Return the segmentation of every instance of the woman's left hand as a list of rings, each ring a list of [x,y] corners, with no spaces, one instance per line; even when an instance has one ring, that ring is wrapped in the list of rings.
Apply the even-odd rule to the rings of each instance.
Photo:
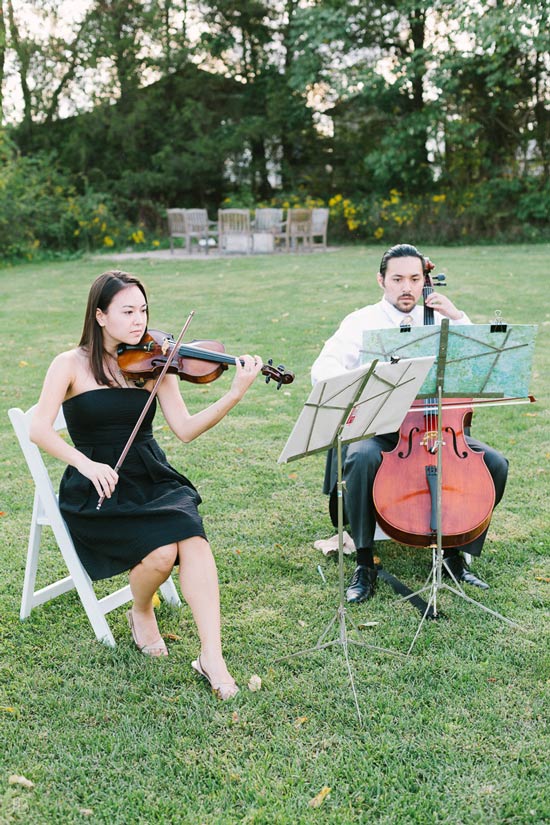
[[[231,388],[241,399],[254,381],[262,368],[263,362],[260,356],[252,356],[247,354],[236,358],[235,365],[236,369]]]

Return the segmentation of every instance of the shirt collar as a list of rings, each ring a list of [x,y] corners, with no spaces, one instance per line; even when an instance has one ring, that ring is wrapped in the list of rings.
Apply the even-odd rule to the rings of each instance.
[[[404,313],[392,305],[384,296],[381,300],[380,303],[381,308],[384,313],[395,326],[399,327],[405,317],[412,316],[416,325],[423,325],[423,308],[417,305],[413,309],[411,312]]]

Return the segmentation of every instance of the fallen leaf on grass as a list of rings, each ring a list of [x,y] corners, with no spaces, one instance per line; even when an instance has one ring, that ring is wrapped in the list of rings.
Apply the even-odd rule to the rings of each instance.
[[[165,639],[172,641],[180,641],[181,637],[176,634],[172,633],[165,633],[161,636]]]
[[[261,690],[262,684],[262,679],[257,675],[255,674],[250,677],[250,679],[248,683],[248,687],[251,692],[255,692]]]
[[[366,622],[360,623],[357,626],[359,630],[365,629],[370,627],[374,627],[378,625],[380,623],[377,621],[370,621]]]
[[[298,729],[308,720],[308,716],[301,716],[294,720],[294,724],[293,722],[295,728]]]
[[[158,593],[155,593],[152,598],[152,602],[153,608],[157,608],[160,607],[161,602],[160,601],[160,597],[159,599]]]
[[[91,816],[93,813],[93,809],[84,808],[80,808],[82,809],[79,809],[79,813],[83,816]]]
[[[14,708],[10,706],[0,706],[0,711],[11,713],[15,713],[15,708]]]
[[[28,366],[28,362],[21,360],[19,363],[19,367],[24,367]]]
[[[298,477],[297,473],[292,473],[288,475],[289,480],[290,479],[296,479]]]
[[[232,714],[232,722],[236,724],[240,722],[240,717],[238,711],[234,710]]]
[[[316,796],[309,801],[309,806],[313,808],[317,808],[321,806],[325,800],[330,794],[331,788],[325,785],[319,792]]]
[[[535,579],[537,581],[545,582],[546,583],[550,583],[550,577],[546,577],[536,576]]]
[[[306,627],[307,626],[305,621],[301,620],[298,620],[298,624],[302,627]]]
[[[34,783],[30,780],[23,776],[17,775],[10,775],[8,779],[8,784],[12,785],[16,784],[30,789],[34,787]]]
[[[0,517],[2,517],[6,516],[6,513],[4,511],[0,511]]]

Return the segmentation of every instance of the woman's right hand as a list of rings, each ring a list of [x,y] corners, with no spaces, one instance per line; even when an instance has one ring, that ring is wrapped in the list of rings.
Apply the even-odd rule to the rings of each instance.
[[[80,473],[91,481],[97,491],[99,499],[103,496],[110,498],[118,481],[118,475],[113,468],[108,465],[93,461],[83,456],[82,462],[78,462],[77,469]]]

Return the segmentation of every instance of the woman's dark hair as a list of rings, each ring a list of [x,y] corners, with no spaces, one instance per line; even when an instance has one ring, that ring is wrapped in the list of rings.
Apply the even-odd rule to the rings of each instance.
[[[147,296],[143,284],[134,276],[124,271],[112,270],[99,275],[90,288],[81,338],[79,344],[88,354],[91,371],[98,384],[103,385],[112,385],[112,379],[107,376],[104,366],[103,334],[101,326],[97,322],[96,313],[97,309],[106,312],[115,295],[122,290],[134,285],[140,289],[147,305]]]
[[[388,263],[392,258],[411,257],[417,257],[422,263],[423,274],[426,275],[426,264],[428,260],[413,245],[407,244],[398,244],[386,251],[382,258],[379,271],[383,280],[385,276]]]

